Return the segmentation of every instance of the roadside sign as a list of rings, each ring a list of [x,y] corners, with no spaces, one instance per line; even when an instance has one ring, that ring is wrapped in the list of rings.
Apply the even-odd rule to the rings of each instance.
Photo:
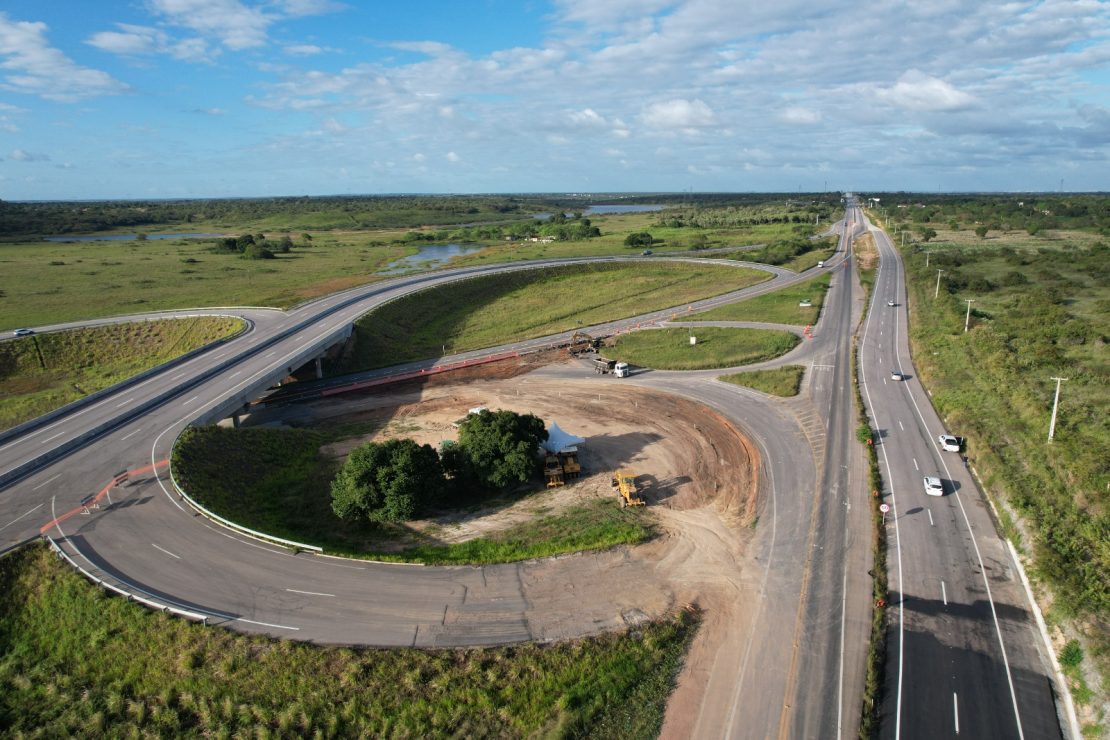
[[[890,506],[884,503],[879,506],[881,512],[885,514],[886,513],[890,511]]]

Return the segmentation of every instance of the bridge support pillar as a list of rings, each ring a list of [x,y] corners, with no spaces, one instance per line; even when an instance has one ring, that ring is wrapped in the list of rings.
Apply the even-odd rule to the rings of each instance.
[[[322,363],[323,355],[315,359],[316,378],[319,380],[323,378],[323,374]]]

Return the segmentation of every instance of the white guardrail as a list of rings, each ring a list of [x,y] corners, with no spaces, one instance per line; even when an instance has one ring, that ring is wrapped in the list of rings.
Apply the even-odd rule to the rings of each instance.
[[[191,498],[177,482],[173,472],[172,461],[169,466],[170,480],[177,494],[199,513],[207,518],[233,530],[264,542],[279,544],[290,548],[308,551],[319,554],[323,552],[323,547],[297,542],[254,530],[243,526],[222,517],[210,511]],[[176,447],[177,442],[176,438],[172,447]]]
[[[137,602],[160,612],[169,613],[206,624],[210,618],[218,615],[208,615],[179,608],[137,595],[110,583],[78,565],[49,535],[43,535],[54,551],[72,567],[86,578],[98,586],[111,591],[123,597],[127,600]]]

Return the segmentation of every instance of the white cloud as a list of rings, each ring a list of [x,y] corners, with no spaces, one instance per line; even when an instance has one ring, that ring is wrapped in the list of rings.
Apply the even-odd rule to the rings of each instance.
[[[313,44],[296,44],[284,46],[286,53],[299,56],[308,56],[315,55],[325,52],[324,48]]]
[[[650,105],[645,108],[642,114],[642,121],[650,127],[662,129],[693,129],[711,126],[716,123],[716,116],[707,104],[699,99],[689,100],[680,98]]]
[[[42,153],[31,152],[21,149],[15,149],[11,154],[11,158],[16,161],[25,162],[45,162],[50,161],[50,156]]]
[[[433,41],[399,41],[386,44],[391,48],[424,54],[430,56],[437,56],[449,53],[454,49],[449,45],[444,43]]]
[[[579,126],[594,127],[602,127],[606,125],[605,118],[589,108],[578,111],[572,111],[568,113],[568,118],[571,123]]]
[[[204,36],[217,38],[229,49],[238,50],[261,46],[267,42],[267,28],[277,19],[255,7],[249,7],[236,0],[148,0],[148,7],[172,24],[190,29]]]
[[[426,161],[426,156],[422,153],[417,153],[413,155],[413,160],[419,163],[422,163]]]
[[[820,112],[802,107],[798,106],[792,106],[783,110],[778,118],[784,122],[794,124],[802,124],[806,125],[819,123],[822,117]]]
[[[163,31],[155,28],[130,24],[116,23],[118,31],[102,31],[94,34],[86,40],[87,44],[106,52],[128,56],[135,56],[155,54],[166,54],[184,61],[209,61],[214,54],[203,39],[196,37],[178,40],[173,39]]]
[[[119,94],[127,91],[129,87],[102,71],[80,66],[61,51],[49,45],[46,38],[47,24],[39,22],[12,21],[5,13],[0,12],[0,64],[0,72],[3,76],[0,88],[23,93],[38,95],[49,100],[71,102],[100,95]]]
[[[456,163],[461,161],[461,157],[453,151],[449,151],[446,155],[446,158],[449,162]]]
[[[226,114],[226,110],[216,107],[211,107],[209,108],[196,108],[191,111],[194,113],[212,116],[221,116]]]
[[[892,87],[877,89],[875,93],[878,98],[899,107],[921,111],[952,111],[970,107],[976,102],[974,97],[954,87],[945,81],[913,69],[904,73]]]

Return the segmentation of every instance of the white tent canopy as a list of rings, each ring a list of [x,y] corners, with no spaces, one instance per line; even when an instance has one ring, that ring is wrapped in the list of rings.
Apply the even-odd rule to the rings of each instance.
[[[568,433],[564,431],[553,421],[548,429],[548,439],[542,442],[541,446],[550,453],[571,452],[577,452],[577,445],[584,444],[585,439]]]

